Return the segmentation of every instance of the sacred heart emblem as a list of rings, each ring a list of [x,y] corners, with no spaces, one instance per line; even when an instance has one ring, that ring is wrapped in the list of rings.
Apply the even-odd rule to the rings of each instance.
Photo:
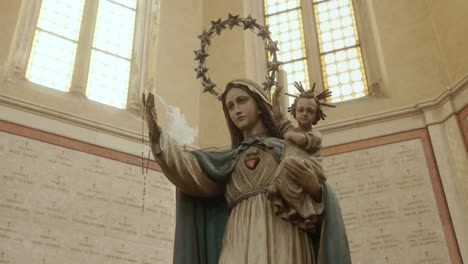
[[[247,168],[251,170],[255,170],[255,169],[260,161],[260,159],[252,159],[248,160],[244,160],[246,161],[244,162]]]
[[[258,152],[256,149],[252,149],[254,150],[248,152],[245,157],[244,162],[245,166],[250,170],[255,170],[260,161],[260,159],[258,156]]]

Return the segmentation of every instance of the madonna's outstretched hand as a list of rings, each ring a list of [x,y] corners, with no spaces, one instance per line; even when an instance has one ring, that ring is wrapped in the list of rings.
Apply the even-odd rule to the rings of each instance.
[[[150,92],[145,98],[145,94],[143,92],[142,98],[143,106],[145,110],[146,119],[148,127],[150,142],[151,142],[158,145],[161,131],[157,123],[157,114],[156,110],[154,106],[154,95]]]

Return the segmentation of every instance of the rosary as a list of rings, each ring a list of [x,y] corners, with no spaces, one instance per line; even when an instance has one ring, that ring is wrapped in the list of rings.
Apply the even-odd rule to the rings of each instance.
[[[142,206],[142,215],[144,212],[145,208],[145,204],[146,184],[146,179],[148,172],[150,158],[151,152],[151,148],[149,148],[148,153],[148,155],[146,161],[146,167],[145,164],[144,148],[145,144],[144,138],[145,116],[146,106],[142,106],[142,116],[141,123],[142,121],[141,132],[141,171],[143,178],[143,185]]]

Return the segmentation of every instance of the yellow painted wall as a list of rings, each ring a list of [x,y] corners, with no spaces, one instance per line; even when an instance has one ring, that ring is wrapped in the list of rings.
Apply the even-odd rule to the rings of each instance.
[[[462,0],[452,0],[448,1],[442,0],[435,0],[431,2],[430,10],[433,21],[434,32],[436,35],[439,48],[444,58],[444,65],[445,65],[449,80],[449,85],[454,85],[467,75],[468,71],[468,51],[467,47],[468,39],[468,21],[467,17],[468,9],[468,1]]]
[[[245,78],[245,63],[246,63],[244,47],[244,41],[245,35],[250,33],[244,33],[241,27],[235,27],[232,31],[228,30],[222,31],[221,35],[214,38],[209,50],[210,55],[207,59],[207,66],[213,82],[215,82],[220,90],[223,91],[226,85],[230,80],[240,78]],[[225,146],[230,144],[226,122],[222,111],[221,102],[214,97],[208,94],[203,94],[200,99],[200,124],[199,143],[200,147]],[[220,18],[223,20],[227,18],[229,13],[242,15],[242,1],[230,1],[204,0],[204,21],[203,28],[207,30],[211,27],[210,21],[214,21]],[[190,69],[196,67],[195,62],[191,65]],[[200,48],[200,42],[197,43],[196,49]],[[195,72],[192,76],[195,78]]]
[[[156,92],[163,97],[166,103],[178,107],[185,116],[190,126],[198,129],[199,123],[199,108],[201,91],[200,84],[195,78],[195,73],[192,69],[195,67],[193,50],[197,49],[199,43],[196,37],[201,31],[202,23],[206,20],[202,17],[203,13],[203,5],[201,0],[172,0],[170,1],[161,1],[160,23],[157,47],[153,47],[151,58],[157,57],[157,59],[149,59],[149,78],[153,78]]]
[[[13,37],[16,23],[17,23],[17,18],[21,4],[22,0],[2,0],[1,4],[0,13],[0,25],[2,25],[0,28],[0,65],[4,63],[8,57],[11,41]]]

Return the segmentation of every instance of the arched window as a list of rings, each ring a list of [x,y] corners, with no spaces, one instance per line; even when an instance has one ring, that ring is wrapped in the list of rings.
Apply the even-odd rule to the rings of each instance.
[[[152,10],[151,6],[153,1],[147,0],[75,0],[71,1],[59,0],[42,0],[24,4],[28,10],[23,10],[25,28],[20,36],[24,40],[18,49],[18,54],[25,54],[17,56],[15,65],[28,81],[42,86],[76,94],[101,103],[124,109],[127,107],[129,89],[132,83],[132,79],[141,79],[141,70],[145,60],[143,53],[144,42],[148,32],[145,28]]]
[[[311,0],[307,1],[293,0],[264,0],[265,23],[269,25],[269,29],[272,33],[272,38],[279,41],[279,47],[278,60],[284,63],[283,68],[288,74],[288,92],[296,92],[292,85],[293,81],[300,81],[310,87],[310,79],[318,83],[322,83],[324,88],[332,91],[331,102],[339,102],[367,96],[369,90],[363,58],[361,44],[352,0]]]

